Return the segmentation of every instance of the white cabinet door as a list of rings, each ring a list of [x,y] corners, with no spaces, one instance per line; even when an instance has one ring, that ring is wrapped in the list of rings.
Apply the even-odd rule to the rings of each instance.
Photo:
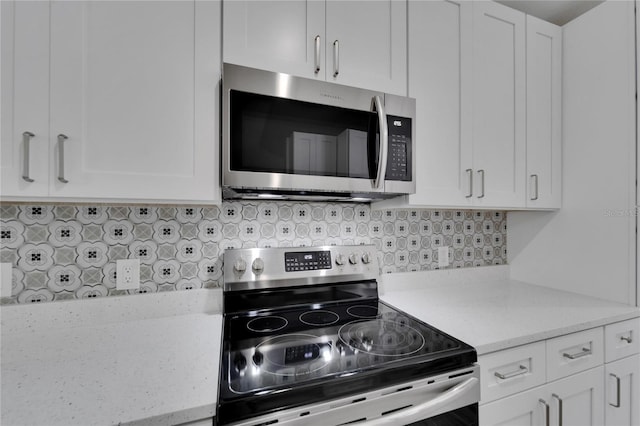
[[[526,71],[527,89],[526,93],[527,113],[527,135],[526,144],[527,166],[527,187],[526,206],[534,208],[561,208],[561,92],[562,28],[531,16],[527,16],[526,25],[526,48],[527,60]]]
[[[485,207],[524,207],[525,171],[525,14],[515,10],[490,1],[476,1],[472,3],[474,8],[473,61],[473,142],[474,184],[473,193],[475,205]]]
[[[470,82],[472,35],[472,6],[470,2],[411,0],[408,5],[409,45],[408,95],[416,99],[416,193],[408,197],[408,202],[413,205],[436,206],[471,206],[472,199],[469,195],[469,173],[465,170],[472,167],[470,135],[465,131],[470,127],[471,97]]]
[[[51,142],[55,154],[50,156],[52,173],[50,195],[54,197],[148,200],[187,200],[210,202],[219,198],[217,117],[220,71],[219,40],[220,2],[178,1],[137,2],[53,1],[51,5]]]
[[[486,404],[479,406],[479,417],[480,425],[485,426],[509,426],[513,425],[524,426],[541,426],[547,424],[546,421],[547,414],[550,409],[550,402],[546,390],[546,386],[541,386],[524,392],[518,393],[512,396],[503,398],[491,403]]]
[[[640,424],[640,355],[634,355],[606,365],[605,375],[606,393],[605,409],[606,415],[606,425],[611,426],[634,426]]]
[[[24,2],[2,1],[0,5],[1,25],[1,135],[1,153],[0,158],[1,180],[0,194],[4,197],[27,196],[46,196],[48,192],[49,176],[49,72],[49,4],[45,1]]]
[[[407,68],[407,6],[405,1],[389,0],[346,1],[342,2],[328,0],[326,4],[326,45],[327,69],[326,80],[342,84],[367,88],[406,96]]]
[[[328,65],[325,59],[325,0],[298,0],[268,1],[260,0],[248,1],[232,0],[224,2],[223,13],[224,30],[223,43],[223,57],[225,62],[310,78],[325,79],[325,70]],[[316,52],[320,56],[316,59]]]
[[[603,384],[604,366],[595,368],[546,385],[550,395],[548,399],[551,400],[551,417],[560,424],[567,426],[599,426],[604,424],[604,391]]]

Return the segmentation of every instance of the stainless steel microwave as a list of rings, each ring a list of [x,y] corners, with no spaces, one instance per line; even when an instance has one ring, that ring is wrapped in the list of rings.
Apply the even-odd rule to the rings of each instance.
[[[222,86],[222,175],[223,197],[227,199],[288,199],[336,201],[371,201],[415,192],[415,99],[230,64],[224,64]]]

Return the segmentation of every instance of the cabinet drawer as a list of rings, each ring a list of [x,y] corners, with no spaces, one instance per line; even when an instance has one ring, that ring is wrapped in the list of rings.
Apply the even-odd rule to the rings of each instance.
[[[604,360],[603,333],[602,327],[588,330],[559,337],[547,341],[547,381],[555,380],[603,364]]]
[[[626,321],[620,322],[605,326],[605,359],[607,363],[625,357],[635,354],[640,353],[640,318],[636,318]]]
[[[481,380],[481,404],[489,402],[545,383],[546,379],[545,356],[545,342],[543,341],[485,355],[479,357]]]

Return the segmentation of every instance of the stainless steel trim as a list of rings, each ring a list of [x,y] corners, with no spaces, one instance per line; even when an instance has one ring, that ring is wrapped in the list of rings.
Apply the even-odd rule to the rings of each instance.
[[[469,192],[466,198],[471,198],[473,195],[473,170],[471,169],[466,169],[467,174],[468,172],[469,180]]]
[[[532,174],[531,176],[530,174],[531,184],[535,183],[535,191],[531,190],[531,186],[530,189],[532,193],[532,194],[536,194],[531,196],[530,201],[534,201],[538,200],[539,196],[538,178],[538,174]]]
[[[615,404],[609,403],[609,405],[614,406],[612,407],[619,408],[620,406],[620,402],[621,382],[620,377],[610,372],[610,376],[614,378],[616,381],[616,402]]]
[[[320,65],[320,59],[321,39],[320,35],[316,35],[315,39],[314,48],[315,68],[314,73],[317,74],[319,73],[321,68]]]
[[[544,399],[540,398],[539,401],[540,403],[544,404],[545,408],[545,426],[550,426],[550,407],[549,405]]]
[[[232,426],[254,426],[274,423],[278,425],[295,426],[306,426],[312,424],[350,424],[368,426],[394,425],[411,423],[433,417],[479,402],[480,398],[480,379],[479,366],[475,365],[468,368],[461,369],[414,381],[399,384],[342,398],[285,410],[236,423]]]
[[[270,190],[296,192],[300,194],[281,198],[306,200],[313,199],[315,192],[336,192],[335,200],[344,199],[345,195],[354,194],[355,201],[366,201],[415,192],[415,99],[347,86],[319,80],[304,78],[225,63],[223,67],[222,96],[222,150],[221,167],[223,194],[234,194],[233,198],[245,198],[237,189],[249,189],[253,191],[246,198],[258,198],[258,194],[270,194]],[[372,99],[378,95],[383,101],[386,114],[410,118],[412,124],[411,161],[412,181],[385,181],[382,188],[373,188],[373,179],[326,176],[319,176],[239,171],[230,169],[230,110],[231,94],[233,90],[344,108],[370,112]]]
[[[30,176],[30,141],[35,135],[30,132],[26,131],[22,133],[23,139],[24,150],[23,155],[23,172],[22,176],[23,180],[30,183],[35,181]]]
[[[581,352],[575,354],[563,353],[563,357],[573,360],[576,359],[592,354],[592,349],[583,347],[581,351]]]
[[[507,373],[501,374],[503,373],[496,372],[494,373],[495,377],[497,377],[501,379],[507,379],[523,375],[529,372],[528,368],[524,365],[520,365],[518,370]]]
[[[478,173],[481,177],[481,194],[476,198],[484,198],[485,194],[485,171],[482,169],[477,171]]]
[[[554,393],[552,396],[553,398],[557,399],[558,403],[558,426],[562,426],[563,424],[563,401],[560,397],[560,396]]]
[[[57,136],[58,144],[58,160],[59,164],[58,173],[58,180],[63,183],[68,183],[69,181],[65,179],[64,172],[65,168],[64,167],[64,143],[68,138],[65,134],[60,134]]]
[[[339,40],[335,40],[333,43],[333,53],[334,71],[333,76],[334,78],[338,76],[339,74]]]
[[[385,179],[387,165],[388,151],[388,126],[386,113],[385,113],[381,98],[378,96],[374,96],[373,101],[373,110],[377,112],[380,129],[380,146],[377,175],[373,186],[377,189],[383,188]]]

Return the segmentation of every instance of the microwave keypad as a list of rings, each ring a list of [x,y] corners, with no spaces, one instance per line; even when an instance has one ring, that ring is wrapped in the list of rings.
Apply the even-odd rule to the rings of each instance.
[[[409,140],[405,135],[390,135],[388,166],[387,171],[387,179],[394,179],[401,180],[407,176],[407,170],[408,158],[407,147]]]

